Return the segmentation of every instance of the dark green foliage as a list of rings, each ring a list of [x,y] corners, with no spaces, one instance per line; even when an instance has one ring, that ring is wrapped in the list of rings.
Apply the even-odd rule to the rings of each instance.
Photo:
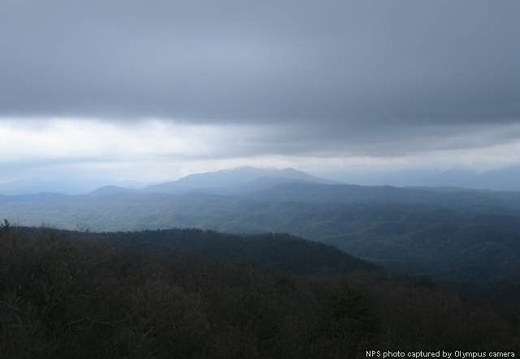
[[[146,254],[168,260],[172,255],[180,253],[188,253],[227,261],[248,263],[273,272],[280,272],[298,274],[344,274],[358,270],[379,270],[376,266],[349,255],[331,246],[298,238],[288,234],[238,235],[224,234],[208,230],[186,229],[162,230],[134,232],[122,232],[93,234],[84,234],[84,238],[95,238],[105,240],[112,245],[128,252]]]
[[[446,282],[465,293],[501,299],[520,294],[517,283],[520,276],[520,223],[518,215],[520,207],[520,193],[451,189],[372,187],[302,183],[291,183],[233,195],[218,195],[207,193],[186,193],[175,195],[119,191],[80,196],[71,196],[47,194],[0,197],[0,215],[15,218],[29,224],[49,223],[62,228],[78,229],[78,223],[87,224],[80,227],[99,231],[138,230],[181,227],[193,227],[235,233],[254,233],[285,232],[331,245],[365,260],[413,275],[424,275]]]
[[[518,315],[511,316],[517,306],[505,307],[501,313],[469,303],[434,286],[389,275],[357,263],[353,267],[331,266],[329,273],[311,261],[307,270],[303,269],[306,258],[305,244],[291,237],[271,235],[265,237],[243,238],[202,231],[165,231],[104,235],[13,227],[0,235],[0,358],[7,358],[327,358],[364,357],[364,350],[376,348],[491,348],[514,349],[518,339]],[[317,257],[330,258],[338,263],[336,252],[325,246],[308,243]],[[289,253],[296,258],[301,254],[303,261],[292,258],[292,265],[285,267],[278,262]],[[277,251],[269,251],[262,246],[271,246],[279,238]],[[256,262],[253,266],[245,263],[252,259]],[[146,256],[135,254],[144,249]],[[126,237],[128,248],[121,245]]]
[[[346,357],[354,357],[365,350],[371,349],[371,344],[375,344],[375,339],[378,333],[379,321],[374,303],[366,292],[350,285],[348,282],[340,284],[329,300],[323,314],[321,321],[322,328],[321,335],[329,341],[330,350],[335,350],[337,358],[343,353]]]

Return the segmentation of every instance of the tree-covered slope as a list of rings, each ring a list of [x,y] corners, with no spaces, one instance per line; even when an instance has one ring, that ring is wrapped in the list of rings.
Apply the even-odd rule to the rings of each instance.
[[[255,247],[273,245],[270,237],[242,238],[204,231],[167,231],[132,233],[94,234],[2,226],[0,233],[0,358],[172,358],[365,358],[365,350],[460,350],[519,350],[518,303],[499,310],[473,304],[433,285],[372,271],[327,274],[312,262],[306,270],[278,266],[273,273],[272,263],[279,263],[280,250],[266,251],[252,259],[248,246],[256,241]],[[283,255],[299,256],[305,244],[296,239],[283,237],[278,241],[289,248]],[[309,243],[318,256],[337,256],[325,246]],[[212,243],[217,243],[226,250],[216,250]]]
[[[429,276],[447,281],[464,282],[498,282],[515,284],[520,276],[520,227],[519,214],[520,202],[518,193],[462,190],[450,188],[437,189],[377,187],[293,183],[275,186],[266,190],[231,196],[196,192],[179,195],[115,192],[111,191],[83,196],[70,196],[47,194],[31,196],[5,196],[0,198],[0,215],[16,223],[32,225],[46,224],[60,228],[79,229],[88,228],[99,231],[133,231],[147,229],[165,229],[175,227],[209,229],[232,233],[262,233],[279,232],[288,233],[332,245],[357,257],[409,273]]]
[[[333,247],[316,242],[305,240],[286,234],[239,235],[225,234],[212,231],[193,229],[171,229],[161,230],[132,232],[98,233],[74,233],[75,236],[102,240],[111,245],[126,252],[144,254],[164,260],[173,255],[184,254],[189,254],[222,261],[247,263],[262,269],[276,273],[309,274],[345,274],[357,271],[381,271],[376,266],[349,255]]]

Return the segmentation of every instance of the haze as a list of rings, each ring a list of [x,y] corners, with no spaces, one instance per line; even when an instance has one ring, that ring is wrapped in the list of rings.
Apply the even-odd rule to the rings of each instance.
[[[518,41],[520,4],[517,0],[495,2],[475,0],[387,1],[209,1],[147,1],[95,0],[80,2],[60,0],[3,0],[0,5],[0,185],[18,181],[56,181],[83,189],[110,183],[149,183],[173,180],[187,174],[246,165],[261,167],[292,167],[345,182],[373,183],[392,180],[388,173],[403,173],[398,183],[420,185],[422,176],[408,177],[415,173],[437,173],[453,168],[481,172],[519,165],[520,141],[520,45]]]

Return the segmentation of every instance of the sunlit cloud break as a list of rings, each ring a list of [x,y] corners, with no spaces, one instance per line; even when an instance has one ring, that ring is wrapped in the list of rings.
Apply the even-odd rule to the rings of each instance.
[[[93,119],[83,120],[61,118],[44,121],[16,120],[0,120],[0,155],[4,163],[23,161],[50,160],[76,160],[100,161],[160,159],[165,158],[174,159],[201,158],[225,156],[228,151],[227,147],[231,142],[236,147],[247,142],[254,143],[254,134],[258,135],[261,129],[252,129],[250,125],[209,125],[178,123],[155,120],[148,120],[126,124]]]
[[[326,174],[341,180],[343,174],[365,172],[369,173],[413,169],[446,169],[452,167],[461,167],[482,170],[516,164],[520,145],[520,125],[496,126],[470,126],[459,128],[432,125],[429,129],[416,132],[402,132],[399,136],[388,131],[385,137],[369,131],[354,132],[351,138],[341,134],[321,133],[305,127],[291,128],[285,125],[223,124],[205,124],[156,119],[127,122],[94,119],[50,118],[44,120],[18,119],[0,120],[0,153],[3,181],[39,177],[71,177],[78,181],[99,177],[106,181],[131,179],[150,182],[173,179],[192,173],[247,165],[265,167],[295,167],[318,174]]]

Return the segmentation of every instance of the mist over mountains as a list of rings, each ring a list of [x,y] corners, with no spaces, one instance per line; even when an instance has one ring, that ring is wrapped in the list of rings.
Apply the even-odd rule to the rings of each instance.
[[[9,195],[29,194],[43,192],[66,193],[64,194],[108,193],[120,191],[140,191],[150,193],[168,193],[172,194],[203,189],[207,192],[218,193],[225,193],[237,191],[249,191],[255,189],[266,189],[273,185],[289,181],[309,182],[327,184],[337,184],[341,183],[371,186],[378,186],[389,185],[401,187],[454,187],[476,189],[485,189],[497,191],[520,191],[520,166],[512,166],[483,172],[479,172],[465,169],[453,168],[444,171],[422,170],[411,170],[391,171],[372,173],[351,173],[334,176],[335,180],[314,176],[307,173],[290,168],[280,169],[265,169],[245,166],[237,168],[205,173],[192,174],[173,181],[148,184],[137,181],[113,181],[103,184],[100,180],[92,181],[79,178],[34,180],[30,179],[0,183],[0,194]]]
[[[410,274],[425,275],[451,283],[484,285],[490,288],[501,283],[516,292],[520,275],[520,192],[507,192],[446,187],[408,187],[347,185],[316,177],[293,169],[271,170],[243,167],[235,169],[188,176],[176,181],[135,189],[116,186],[105,186],[83,195],[71,195],[51,193],[0,196],[0,217],[17,224],[34,226],[45,225],[60,228],[99,231],[133,231],[176,228],[193,228],[217,230],[228,233],[266,233],[281,232],[328,244],[367,261]]]
[[[375,174],[353,174],[345,176],[345,182],[368,185],[420,186],[429,187],[455,187],[477,189],[486,189],[498,191],[520,191],[520,166],[511,166],[482,172],[459,168],[451,168],[445,171],[419,170],[392,171]]]
[[[241,167],[236,169],[190,175],[182,178],[177,181],[154,185],[146,187],[142,191],[148,193],[169,193],[173,194],[194,191],[201,191],[205,193],[220,194],[226,194],[244,192],[250,192],[268,189],[276,185],[284,183],[313,183],[332,184],[336,182],[316,177],[301,171],[290,168],[269,170],[251,167]]]

